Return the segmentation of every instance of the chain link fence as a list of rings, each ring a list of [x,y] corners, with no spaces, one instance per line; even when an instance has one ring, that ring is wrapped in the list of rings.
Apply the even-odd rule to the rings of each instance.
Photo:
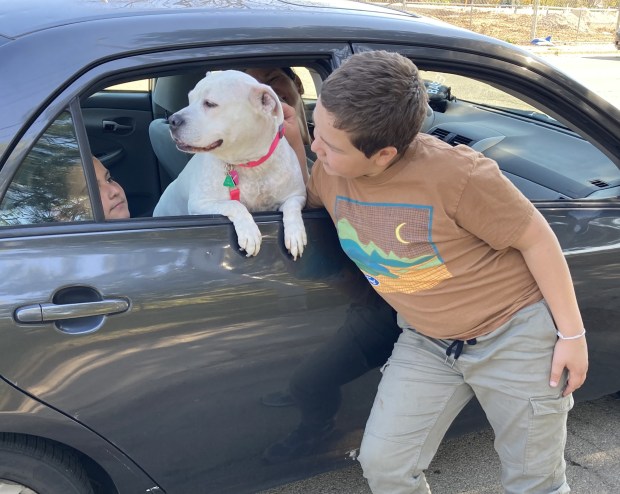
[[[612,44],[620,21],[620,0],[439,0],[396,2],[387,0],[383,1],[366,1],[371,3],[407,11],[441,20],[451,24],[515,44],[552,44],[556,45],[594,43]],[[550,41],[544,39],[550,36]]]

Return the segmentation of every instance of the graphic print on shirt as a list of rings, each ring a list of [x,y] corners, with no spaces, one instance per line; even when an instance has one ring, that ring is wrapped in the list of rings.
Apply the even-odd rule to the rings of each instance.
[[[339,240],[346,254],[353,260],[379,292],[388,293],[400,292],[409,294],[429,289],[452,277],[431,239],[432,215],[432,207],[420,205],[360,202],[341,196],[337,196],[335,212]]]

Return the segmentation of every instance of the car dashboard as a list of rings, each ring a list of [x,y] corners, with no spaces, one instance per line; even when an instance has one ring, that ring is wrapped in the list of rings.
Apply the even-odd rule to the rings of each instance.
[[[522,112],[472,103],[452,97],[438,105],[430,101],[433,112],[431,122],[426,124],[426,132],[454,146],[461,144],[469,146],[497,162],[503,172],[530,200],[547,201],[582,199],[598,200],[620,196],[620,169],[601,152],[578,135],[546,115],[530,112]]]

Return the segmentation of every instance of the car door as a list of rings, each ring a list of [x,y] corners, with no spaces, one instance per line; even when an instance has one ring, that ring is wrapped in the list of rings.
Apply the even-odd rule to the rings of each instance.
[[[585,385],[574,394],[578,400],[593,399],[620,389],[620,369],[613,351],[620,348],[620,336],[616,330],[620,314],[617,295],[620,266],[617,261],[620,252],[620,133],[612,131],[618,127],[618,113],[584,88],[566,80],[563,74],[540,66],[529,56],[509,59],[492,53],[477,53],[475,49],[440,48],[353,43],[354,52],[376,49],[396,50],[413,59],[428,80],[429,103],[434,109],[434,120],[427,131],[454,145],[467,144],[496,160],[504,173],[530,199],[548,221],[558,237],[571,271],[589,341],[590,367]],[[511,109],[512,115],[506,119],[499,116],[513,102],[521,103],[526,110]],[[469,93],[479,85],[484,86],[477,98]],[[510,102],[493,103],[497,97]],[[461,102],[473,101],[469,108]]]
[[[166,492],[249,492],[320,468],[352,447],[364,422],[352,419],[346,428],[355,432],[310,461],[269,467],[260,461],[260,452],[294,427],[299,417],[294,408],[282,410],[261,406],[261,395],[284,389],[296,364],[340,326],[352,297],[342,286],[352,267],[343,258],[332,224],[324,211],[308,211],[303,215],[309,241],[302,258],[294,262],[283,245],[281,212],[255,214],[264,239],[259,256],[249,258],[239,251],[232,223],[223,217],[137,218],[105,222],[91,162],[87,128],[91,107],[82,108],[78,89],[92,85],[87,79],[117,68],[113,63],[84,76],[60,96],[54,107],[63,110],[45,125],[41,120],[55,114],[52,109],[36,121],[45,131],[23,161],[9,164],[0,173],[10,183],[0,206],[0,272],[5,273],[0,282],[0,376],[17,389],[99,435],[141,467]],[[307,52],[320,58],[324,67],[337,64],[337,57],[349,49],[343,45],[306,45]],[[349,410],[368,410],[373,389],[349,405]],[[254,45],[251,49],[263,55],[292,48]],[[199,53],[204,60],[227,53],[225,47]],[[176,55],[171,52],[153,58],[170,62]],[[150,62],[143,57],[136,64]]]

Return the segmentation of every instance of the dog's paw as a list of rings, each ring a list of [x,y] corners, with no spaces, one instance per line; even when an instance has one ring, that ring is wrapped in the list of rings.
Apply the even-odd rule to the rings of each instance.
[[[244,222],[243,225],[235,225],[235,227],[238,239],[238,244],[241,250],[245,251],[247,257],[255,256],[259,253],[262,239],[261,233],[257,225],[252,221],[250,222]]]
[[[285,228],[284,237],[285,246],[292,256],[294,260],[302,256],[305,247],[307,243],[307,237],[303,222],[302,222],[300,226]]]

